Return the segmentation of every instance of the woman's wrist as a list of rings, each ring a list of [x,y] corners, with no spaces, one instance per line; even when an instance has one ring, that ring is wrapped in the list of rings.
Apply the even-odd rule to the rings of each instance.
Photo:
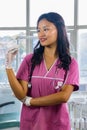
[[[21,100],[26,106],[31,106],[30,100],[31,102],[32,97],[29,97],[27,96]]]
[[[12,66],[10,65],[4,67],[7,69],[12,69]]]

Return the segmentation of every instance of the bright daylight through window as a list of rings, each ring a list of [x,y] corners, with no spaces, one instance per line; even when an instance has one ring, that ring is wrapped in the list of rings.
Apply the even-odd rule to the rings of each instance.
[[[49,0],[45,1],[37,0],[38,1],[30,0],[22,0],[20,5],[20,0],[7,0],[9,1],[4,0],[2,1],[0,1],[0,19],[1,17],[0,24],[0,43],[6,44],[7,44],[8,41],[13,39],[20,44],[21,48],[19,52],[19,55],[16,60],[16,71],[19,64],[20,62],[26,54],[32,52],[32,50],[35,45],[37,40],[36,27],[36,22],[39,15],[44,12],[53,11],[60,13],[63,17],[64,18],[67,29],[68,36],[69,36],[71,51],[72,55],[76,57],[79,63],[80,71],[80,83],[85,84],[86,84],[87,76],[87,65],[86,67],[87,61],[85,60],[87,49],[86,43],[87,41],[87,17],[84,15],[87,9],[86,8],[86,0],[84,0],[84,2],[80,0],[78,0],[78,2],[74,0],[66,0],[66,2],[63,0]],[[6,78],[5,78],[4,70],[4,65],[3,56],[2,54],[0,57],[1,66],[0,67],[1,74],[0,72],[0,82],[4,82]],[[0,44],[0,53],[2,53],[3,55],[4,50],[5,49],[1,50],[2,49],[2,45]],[[40,6],[38,8],[37,2],[38,2]],[[55,6],[54,5],[53,7],[54,3],[56,3]],[[50,5],[49,7],[49,3],[51,3]],[[2,14],[3,11],[3,16]],[[69,12],[68,14],[66,13]],[[34,8],[34,12],[33,10]],[[24,46],[24,50],[23,48]]]

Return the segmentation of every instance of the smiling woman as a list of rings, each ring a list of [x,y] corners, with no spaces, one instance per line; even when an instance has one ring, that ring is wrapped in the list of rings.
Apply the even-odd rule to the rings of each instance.
[[[25,56],[20,66],[16,75],[15,77],[15,75],[10,63],[11,63],[16,54],[8,52],[6,56],[6,60],[7,62],[6,67],[6,71],[10,85],[16,97],[23,103],[22,108],[20,124],[20,130],[25,130],[23,129],[30,130],[51,130],[49,129],[56,130],[71,130],[70,120],[69,116],[69,112],[67,108],[67,103],[73,91],[75,91],[79,89],[79,73],[77,61],[70,55],[69,42],[67,36],[65,25],[64,21],[61,15],[55,12],[50,12],[42,14],[39,18],[37,22],[38,36],[38,40],[37,44],[34,49],[34,52]]]
[[[37,31],[38,35],[38,37],[40,40],[41,45],[43,46],[47,46],[51,47],[55,45],[56,45],[57,39],[57,30],[53,23],[50,22],[45,19],[44,19],[40,21],[38,25]],[[54,44],[54,42],[55,42],[55,43]]]
[[[12,64],[14,71],[20,73],[16,83],[21,83],[14,86],[18,93],[20,87],[20,94],[16,93],[15,94],[18,99],[24,102],[23,105],[23,112],[21,116],[24,120],[24,121],[28,120],[33,127],[39,127],[38,130],[46,129],[50,129],[52,123],[56,124],[54,127],[61,124],[65,121],[61,113],[60,117],[61,123],[57,125],[57,119],[56,115],[59,113],[52,113],[55,109],[55,111],[59,110],[60,103],[58,102],[59,96],[56,100],[52,94],[59,94],[55,96],[63,95],[61,99],[62,103],[61,108],[65,108],[64,103],[68,101],[69,95],[67,97],[66,93],[70,92],[71,88],[74,86],[73,90],[77,90],[79,85],[77,85],[78,81],[73,83],[72,82],[75,77],[77,72],[73,73],[76,70],[71,66],[76,66],[77,69],[79,65],[75,65],[72,61],[69,67],[70,71],[70,76],[68,72],[63,73],[63,70],[66,70],[68,67],[67,61],[71,62],[74,56],[79,62],[80,74],[80,87],[81,95],[85,91],[87,91],[87,61],[85,60],[87,56],[87,49],[86,45],[87,41],[87,19],[84,15],[87,9],[86,6],[87,0],[82,1],[80,0],[71,0],[73,1],[67,0],[49,0],[45,1],[37,0],[38,1],[32,0],[4,0],[0,2],[0,44],[3,40],[5,46],[10,39],[16,39],[16,40],[20,47],[18,54],[15,58],[14,62]],[[38,16],[44,13],[50,12],[50,11],[56,12],[62,15],[65,21],[67,32],[69,38],[69,42],[66,42],[65,41],[63,35],[60,30],[60,26],[59,25],[58,30],[54,29],[58,25],[53,23],[56,23],[48,20],[50,19],[40,19],[39,24],[43,21],[46,26],[38,26],[36,31],[36,19],[38,19]],[[9,98],[11,93],[9,91],[8,96],[3,94],[4,90],[7,94],[9,85],[8,86],[8,81],[5,70],[5,51],[4,47],[0,49],[0,100],[0,105],[3,100],[8,102],[13,98]],[[11,107],[6,106],[1,109],[0,108],[0,112],[6,113],[14,111]],[[69,56],[67,60],[64,56],[67,49],[67,51]],[[39,120],[41,119],[41,124],[44,123],[44,128],[41,128]],[[15,111],[17,110],[19,102],[15,104]],[[72,47],[70,53],[68,47],[69,49],[68,43]],[[59,50],[55,52],[56,43],[58,43],[57,50]],[[54,122],[52,122],[51,117],[51,113],[53,116]],[[66,84],[71,84],[67,86],[70,90],[68,92]],[[67,81],[63,88],[64,80]],[[20,35],[22,31],[25,35]],[[66,77],[70,77],[68,82]],[[52,111],[48,108],[54,108]],[[58,38],[58,42],[56,41],[56,37]],[[17,85],[19,85],[18,89],[16,89]],[[30,54],[26,57],[25,56],[26,54]],[[29,116],[28,113],[33,113]],[[34,52],[33,55],[29,53]],[[28,104],[33,106],[29,106],[28,110]],[[83,118],[87,117],[85,114]],[[23,125],[27,127],[26,123]],[[51,24],[49,26],[47,22]],[[54,34],[56,35],[52,35],[52,31]],[[59,43],[63,43],[60,46]],[[21,65],[18,70],[18,66]],[[60,69],[62,65],[63,69]],[[36,125],[36,119],[38,123]],[[64,42],[61,41],[63,38]],[[43,109],[48,110],[47,112]],[[30,68],[32,64],[32,69]],[[40,66],[40,71],[38,70]],[[22,73],[24,77],[21,76]],[[53,97],[48,97],[52,95]],[[65,130],[65,125],[63,129]],[[69,12],[68,14],[67,16],[67,12]],[[37,34],[39,38],[37,38]],[[55,41],[51,41],[55,39]],[[75,59],[75,63],[77,63],[76,61]],[[51,107],[49,106],[54,105]],[[22,95],[22,97],[19,96]],[[47,115],[47,119],[46,116],[44,116]],[[72,114],[71,117],[72,120]],[[18,74],[16,77],[17,78]],[[69,93],[70,94],[73,92]],[[2,98],[1,96],[2,93]],[[70,123],[65,123],[68,124]],[[20,85],[21,84],[21,88]]]

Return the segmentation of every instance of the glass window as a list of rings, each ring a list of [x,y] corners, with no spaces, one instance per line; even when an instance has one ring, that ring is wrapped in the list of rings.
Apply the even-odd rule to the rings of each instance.
[[[20,27],[21,26],[25,26],[26,24],[26,1],[24,0],[0,0],[0,27],[6,27],[10,26],[8,27],[19,26]]]
[[[26,38],[24,37],[25,35],[25,31],[20,32],[22,31],[1,31],[0,34],[0,83],[7,82],[8,82],[5,70],[5,57],[7,45],[11,40],[12,43],[15,42],[19,45],[19,49],[17,57],[15,57],[15,59],[12,65],[13,65],[14,70],[16,71],[17,70],[19,65],[21,62],[23,58],[26,54]]]
[[[78,5],[78,24],[81,25],[87,25],[87,18],[86,14],[87,10],[87,0],[79,0]]]
[[[78,33],[78,56],[80,71],[80,82],[82,83],[86,83],[87,85],[87,59],[86,61],[87,55],[87,28],[86,30],[82,29],[84,30],[79,30]]]
[[[68,25],[73,25],[74,23],[74,0],[65,0],[67,1],[63,0],[59,1],[61,0],[42,0],[44,1],[40,0],[35,0],[37,1],[33,0],[30,0],[30,26],[36,26],[36,22],[39,16],[43,13],[47,12],[51,12],[53,11],[58,13],[62,15],[65,21],[65,24]]]
[[[25,31],[21,30],[11,30],[7,29],[9,30],[3,30],[5,31],[0,30],[0,41],[1,39],[1,38],[7,36],[7,37],[11,37],[11,36],[15,38],[19,35],[24,35]]]

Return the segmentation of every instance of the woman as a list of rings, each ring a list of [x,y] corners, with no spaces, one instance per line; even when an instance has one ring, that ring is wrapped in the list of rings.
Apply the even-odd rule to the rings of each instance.
[[[16,76],[15,75],[10,65],[10,64],[12,60],[15,55],[14,53],[8,52],[6,62],[7,60],[6,70],[10,85],[16,97],[23,102],[23,104],[21,114],[20,126],[20,130],[71,130],[69,114],[67,105],[67,101],[68,101],[73,91],[75,91],[79,89],[79,76],[78,65],[75,59],[70,56],[69,43],[63,18],[58,14],[54,12],[48,12],[50,13],[43,14],[40,16],[37,22],[37,31],[39,40],[35,48],[34,47],[34,52],[33,54],[29,54],[26,56],[21,64]]]

